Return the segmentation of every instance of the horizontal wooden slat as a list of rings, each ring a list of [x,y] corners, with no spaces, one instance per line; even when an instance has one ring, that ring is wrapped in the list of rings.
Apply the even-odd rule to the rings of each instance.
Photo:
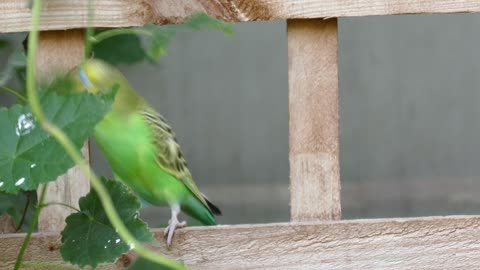
[[[135,26],[150,23],[162,24],[179,22],[196,12],[206,12],[216,17],[229,21],[246,21],[301,18],[317,18],[351,16],[386,15],[398,14],[431,13],[480,12],[480,2],[476,0],[221,0],[161,0],[94,0],[95,18],[92,25],[99,27],[116,27]],[[42,30],[84,28],[87,24],[87,0],[44,0],[45,5],[41,27]],[[26,0],[1,0],[0,5],[0,32],[15,32],[28,31],[30,27],[30,15]]]
[[[405,219],[388,219],[320,222],[312,223],[294,223],[205,227],[195,227],[179,230],[174,239],[173,247],[168,254],[185,262],[193,269],[368,269],[477,269],[480,262],[480,216],[449,216]],[[60,261],[59,248],[59,236],[55,234],[35,234],[24,258],[28,261]],[[0,269],[10,269],[23,239],[22,235],[9,234],[0,236]],[[103,265],[103,269],[116,269],[130,262],[127,255],[116,265]],[[159,247],[160,252],[167,252],[164,247]],[[161,234],[158,230],[156,234],[161,241]]]

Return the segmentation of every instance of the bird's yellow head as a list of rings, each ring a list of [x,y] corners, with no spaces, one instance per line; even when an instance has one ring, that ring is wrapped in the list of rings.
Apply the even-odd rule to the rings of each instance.
[[[100,60],[95,59],[91,59],[80,65],[76,71],[75,75],[82,85],[82,89],[86,88],[88,92],[94,93],[103,92],[103,93],[111,91],[115,86],[123,83],[124,78],[122,74],[116,68],[105,62]]]

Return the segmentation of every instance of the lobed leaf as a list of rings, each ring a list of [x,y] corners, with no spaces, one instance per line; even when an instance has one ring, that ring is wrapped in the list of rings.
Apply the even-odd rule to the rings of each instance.
[[[127,252],[131,247],[121,239],[115,229],[109,221],[97,193],[92,189],[90,193],[80,199],[80,212],[71,214],[66,220],[66,226],[62,233],[62,245],[60,249],[61,254],[64,260],[83,267],[89,265],[95,268],[99,263],[106,262],[113,262],[123,253]],[[119,181],[101,179],[111,197],[114,205],[120,217],[130,232],[140,241],[151,241],[153,236],[148,227],[138,216],[138,212],[140,208],[140,203],[136,196],[131,193],[130,189]]]
[[[0,108],[0,156],[0,192],[15,193],[21,190],[35,190],[40,184],[54,180],[71,168],[74,164],[61,145],[41,128],[33,116],[29,105],[23,106],[18,104],[8,108]],[[63,130],[80,150],[85,141],[92,132],[94,127],[111,108],[115,91],[103,96],[90,94],[86,92],[79,94],[59,95],[52,91],[42,91],[40,99],[46,117],[54,124]]]

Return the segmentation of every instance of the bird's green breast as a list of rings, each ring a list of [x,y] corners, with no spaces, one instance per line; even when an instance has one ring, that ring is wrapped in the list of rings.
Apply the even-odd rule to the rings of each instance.
[[[156,160],[156,149],[152,141],[152,132],[149,126],[140,114],[134,112],[127,114],[122,114],[112,111],[96,126],[94,135],[96,140],[106,157],[115,174],[131,188],[135,192],[145,200],[155,205],[177,204],[186,199],[189,194],[189,191],[184,184],[159,166]]]

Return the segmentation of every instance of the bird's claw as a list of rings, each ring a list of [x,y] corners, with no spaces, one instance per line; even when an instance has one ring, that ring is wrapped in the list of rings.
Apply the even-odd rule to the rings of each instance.
[[[182,228],[186,226],[187,225],[186,221],[179,222],[178,219],[174,218],[173,218],[169,220],[168,225],[164,230],[164,237],[168,238],[167,239],[167,247],[170,247],[175,231],[178,228]]]

